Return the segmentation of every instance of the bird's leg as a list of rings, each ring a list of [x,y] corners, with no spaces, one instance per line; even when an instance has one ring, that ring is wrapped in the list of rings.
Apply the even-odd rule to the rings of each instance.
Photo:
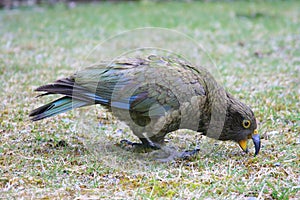
[[[134,150],[140,151],[151,150],[155,150],[160,149],[160,146],[150,141],[146,138],[139,138],[141,141],[141,143],[132,142],[126,139],[121,140],[120,143],[124,145],[124,144],[126,145],[134,148]]]

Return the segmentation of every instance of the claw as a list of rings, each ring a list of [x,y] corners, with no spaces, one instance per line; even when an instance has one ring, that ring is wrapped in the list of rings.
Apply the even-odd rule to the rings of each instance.
[[[179,158],[186,160],[187,160],[193,156],[195,156],[200,150],[201,149],[197,148],[193,150],[187,150],[183,152],[179,155]]]

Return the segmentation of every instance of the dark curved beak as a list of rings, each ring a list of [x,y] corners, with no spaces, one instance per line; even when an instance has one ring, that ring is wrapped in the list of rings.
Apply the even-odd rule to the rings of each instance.
[[[255,148],[255,156],[258,155],[259,152],[261,147],[260,135],[257,133],[257,130],[252,136],[252,140],[254,144]]]
[[[254,144],[255,148],[255,156],[258,155],[259,152],[261,147],[260,136],[261,135],[259,135],[257,130],[253,130],[255,131],[252,134],[252,140]],[[247,142],[247,138],[246,140],[242,140],[238,142],[240,146],[243,150],[244,152],[248,153]]]

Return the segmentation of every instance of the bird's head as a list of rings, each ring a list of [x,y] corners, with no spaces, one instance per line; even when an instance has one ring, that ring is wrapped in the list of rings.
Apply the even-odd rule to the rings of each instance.
[[[247,143],[248,139],[252,139],[255,147],[255,154],[256,156],[259,152],[261,146],[260,137],[257,130],[257,122],[253,112],[249,107],[233,97],[228,94],[228,104],[224,126],[221,134],[219,140],[231,140],[237,142],[244,152],[248,152]]]

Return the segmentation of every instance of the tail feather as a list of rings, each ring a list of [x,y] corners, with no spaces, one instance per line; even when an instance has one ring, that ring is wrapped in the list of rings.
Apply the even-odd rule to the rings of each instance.
[[[35,91],[44,92],[46,92],[37,96],[38,97],[40,97],[52,94],[59,94],[64,95],[70,97],[74,100],[76,99],[76,100],[85,102],[89,102],[90,104],[94,104],[96,103],[104,105],[108,105],[109,101],[108,99],[103,98],[97,94],[96,93],[96,88],[94,93],[90,91],[86,88],[81,86],[74,83],[75,80],[70,78],[63,78],[65,79],[60,79],[56,81],[52,84],[49,84],[38,87]]]
[[[42,96],[50,94],[62,94],[71,97],[75,89],[79,90],[80,88],[81,90],[84,88],[75,87],[74,84],[74,80],[69,78],[63,78],[65,79],[60,79],[56,81],[52,84],[49,84],[38,87],[38,88],[34,90],[37,91],[42,92],[40,91],[47,92],[38,96]]]
[[[29,115],[32,121],[36,121],[49,117],[68,111],[72,109],[82,107],[87,105],[89,103],[73,99],[70,97],[65,96],[52,102],[38,108],[32,111]]]
[[[37,96],[39,97],[54,94],[60,94],[65,96],[52,102],[38,108],[30,112],[29,116],[32,121],[36,121],[62,113],[68,111],[72,109],[94,104],[101,104],[105,106],[108,106],[110,102],[109,98],[102,97],[102,95],[98,95],[96,91],[94,93],[88,90],[88,88],[75,84],[74,78],[71,77],[67,78],[60,79],[51,84],[44,85],[37,88],[35,91],[46,92]]]

